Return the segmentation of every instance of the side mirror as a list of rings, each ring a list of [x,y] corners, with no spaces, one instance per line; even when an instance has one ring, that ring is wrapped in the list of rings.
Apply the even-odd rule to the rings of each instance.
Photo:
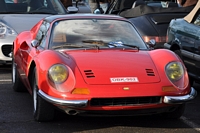
[[[102,8],[98,8],[96,9],[95,9],[93,13],[96,14],[104,14],[104,12]]]
[[[36,48],[40,45],[38,40],[35,40],[35,39],[31,41],[31,46]]]
[[[148,44],[146,45],[148,45],[150,49],[154,49],[155,44],[156,46],[156,41],[154,39],[150,39],[152,40],[149,40]]]

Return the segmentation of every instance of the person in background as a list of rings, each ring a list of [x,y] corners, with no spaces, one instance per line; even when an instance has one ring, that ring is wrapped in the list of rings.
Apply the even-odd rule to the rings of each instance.
[[[100,0],[100,7],[103,9],[104,13],[105,13],[109,5],[109,4],[108,0]]]
[[[61,0],[62,3],[67,10],[67,7],[72,6],[72,0]]]
[[[195,6],[198,1],[199,0],[178,0],[178,2],[179,6],[186,7],[191,6]]]
[[[94,10],[98,8],[98,3],[96,2],[99,2],[100,8],[104,11],[102,12],[106,12],[107,8],[108,8],[109,4],[108,0],[89,0],[89,3],[88,1],[91,11],[91,13],[94,13]]]

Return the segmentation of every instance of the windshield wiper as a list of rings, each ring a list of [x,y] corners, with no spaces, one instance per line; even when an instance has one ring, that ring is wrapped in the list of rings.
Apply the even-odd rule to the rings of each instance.
[[[58,49],[71,48],[93,48],[98,49],[100,48],[96,45],[83,45],[71,44],[67,43],[65,44],[60,45],[56,46],[53,46],[52,49]]]
[[[128,44],[124,44],[124,43],[120,41],[112,42],[105,42],[101,40],[84,40],[81,42],[86,43],[97,44],[98,45],[107,46],[111,48],[112,47],[120,47],[120,48],[125,46],[126,47],[137,48],[135,49],[139,50],[139,47],[134,45]]]
[[[122,44],[123,46],[127,46],[133,48],[135,48],[139,50],[140,48],[138,46],[134,45],[126,44]]]
[[[94,44],[101,45],[105,45],[109,44],[101,40],[84,40],[81,42],[86,43]]]

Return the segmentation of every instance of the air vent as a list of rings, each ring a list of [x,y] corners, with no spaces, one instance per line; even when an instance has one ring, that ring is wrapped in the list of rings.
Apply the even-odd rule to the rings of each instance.
[[[146,69],[146,72],[148,76],[155,76],[154,71],[151,69]]]
[[[93,72],[91,71],[93,70],[84,70],[84,72],[87,78],[94,78],[95,77]]]
[[[2,53],[5,55],[3,56],[10,57],[9,54],[11,53],[12,49],[12,45],[3,45],[2,48]]]

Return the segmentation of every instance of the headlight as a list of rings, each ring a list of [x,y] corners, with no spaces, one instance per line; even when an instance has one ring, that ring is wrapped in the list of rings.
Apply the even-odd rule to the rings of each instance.
[[[176,81],[182,78],[184,74],[184,69],[181,63],[179,62],[172,62],[168,64],[165,69],[166,71],[166,73],[168,77],[171,81]]]
[[[184,89],[188,86],[189,82],[189,80],[187,72],[184,65],[180,62],[170,62],[170,63],[166,65],[165,70],[166,74],[168,78],[172,84],[180,89]]]
[[[68,77],[69,73],[67,67],[63,66],[65,65],[59,64],[55,64],[57,65],[53,65],[49,70],[48,75],[51,81],[57,84],[63,83]]]
[[[17,35],[17,34],[13,29],[1,22],[0,23],[0,38],[5,38],[7,34],[8,35]]]

